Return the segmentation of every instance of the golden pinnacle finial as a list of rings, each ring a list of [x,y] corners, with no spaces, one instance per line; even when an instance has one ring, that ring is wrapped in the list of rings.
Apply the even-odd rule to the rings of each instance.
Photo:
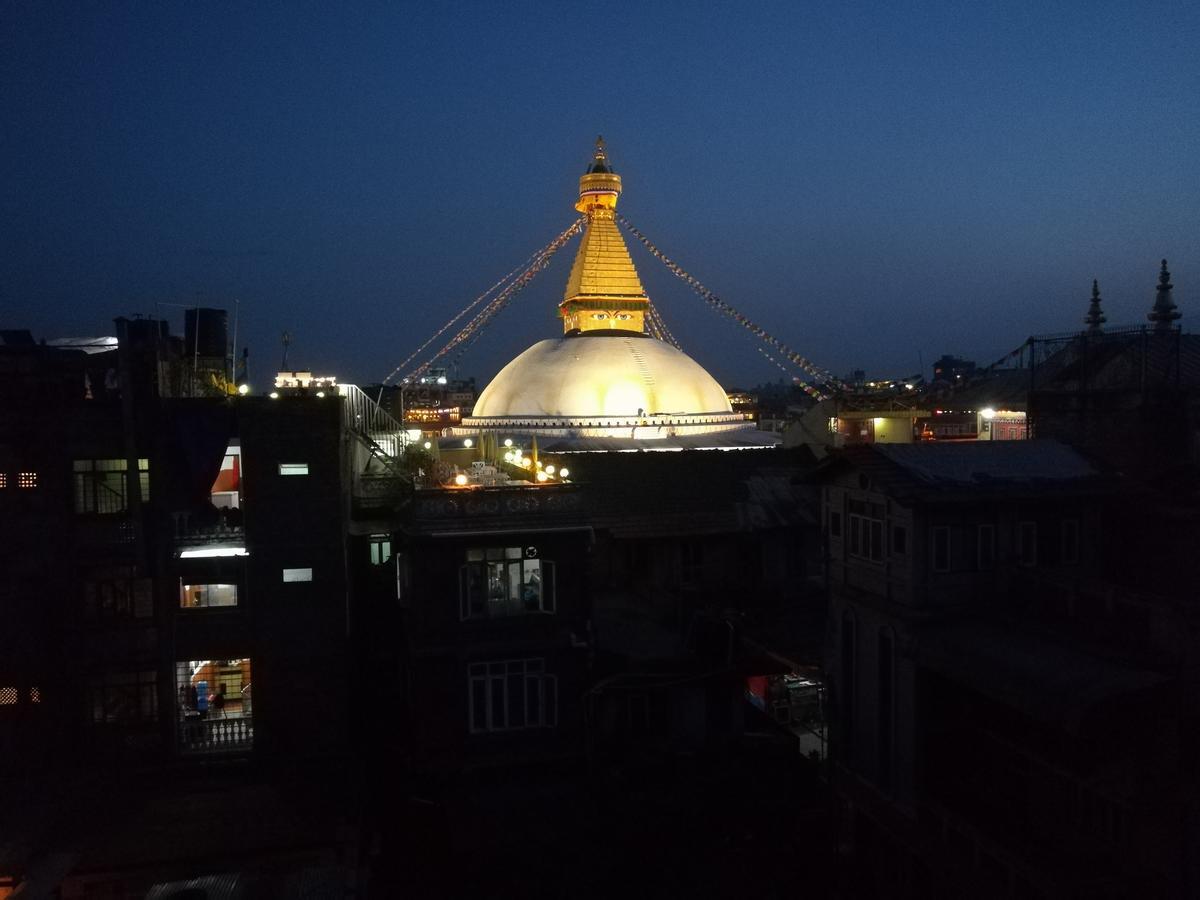
[[[607,158],[606,153],[606,145],[602,135],[598,135],[595,144],[594,158],[597,160],[603,160]]]

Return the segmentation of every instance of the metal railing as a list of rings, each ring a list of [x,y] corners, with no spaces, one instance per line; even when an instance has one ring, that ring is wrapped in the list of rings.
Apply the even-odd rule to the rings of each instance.
[[[406,443],[405,429],[402,424],[382,409],[378,402],[355,385],[339,384],[338,391],[343,400],[343,419],[346,429],[357,437],[381,463],[395,475],[404,475],[399,465],[399,459],[403,453]]]

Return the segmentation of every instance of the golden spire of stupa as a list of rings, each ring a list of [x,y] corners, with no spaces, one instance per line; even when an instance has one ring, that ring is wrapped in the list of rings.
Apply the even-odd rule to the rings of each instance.
[[[579,198],[574,207],[588,219],[559,310],[566,333],[578,331],[617,330],[643,332],[648,299],[615,221],[615,207],[622,188],[621,177],[611,170],[603,138],[598,136],[592,163],[580,180]]]

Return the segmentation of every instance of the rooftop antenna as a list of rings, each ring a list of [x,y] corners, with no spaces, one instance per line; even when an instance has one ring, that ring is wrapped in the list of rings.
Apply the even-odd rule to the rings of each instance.
[[[288,372],[288,351],[292,338],[291,333],[285,330],[282,334],[282,356],[281,371]]]

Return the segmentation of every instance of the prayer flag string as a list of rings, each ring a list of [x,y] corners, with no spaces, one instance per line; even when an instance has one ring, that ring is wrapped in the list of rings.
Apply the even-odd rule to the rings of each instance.
[[[772,346],[789,361],[800,368],[820,383],[844,390],[845,385],[829,372],[789,348],[781,341],[717,296],[668,257],[641,232],[619,213],[614,218],[645,246],[648,251],[712,307],[733,320],[764,342]]]

